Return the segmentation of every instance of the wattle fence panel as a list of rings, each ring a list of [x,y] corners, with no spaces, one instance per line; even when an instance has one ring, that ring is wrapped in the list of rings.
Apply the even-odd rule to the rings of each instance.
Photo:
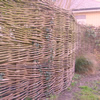
[[[73,16],[70,11],[67,11],[53,6],[48,4],[48,3],[37,0],[0,0],[0,100],[25,100],[26,97],[30,97],[34,100],[45,100],[42,98],[48,97],[52,94],[57,94],[59,93],[70,85],[72,78],[74,74],[75,56],[77,51],[80,50],[78,49],[85,46],[81,46],[81,37],[83,33],[84,33],[86,29],[81,26],[77,24]]]

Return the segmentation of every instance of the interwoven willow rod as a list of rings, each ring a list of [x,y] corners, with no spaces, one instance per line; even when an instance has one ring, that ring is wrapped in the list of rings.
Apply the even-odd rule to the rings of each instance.
[[[68,87],[69,86],[72,79],[74,73],[75,55],[79,47],[82,47],[77,45],[81,40],[79,36],[83,36],[79,34],[85,31],[82,31],[82,27],[78,25],[77,24],[74,19],[70,12],[53,6],[48,4],[48,3],[37,0],[0,0],[0,79],[0,92],[0,100],[23,100],[27,97],[29,97],[33,99],[34,100],[45,100],[42,98],[48,97],[52,94],[57,94]]]

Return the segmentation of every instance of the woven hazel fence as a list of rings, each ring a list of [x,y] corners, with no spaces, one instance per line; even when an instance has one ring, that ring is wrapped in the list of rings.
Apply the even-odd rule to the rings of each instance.
[[[69,11],[63,10],[48,4],[48,3],[36,0],[0,0],[0,79],[0,100],[23,100],[27,97],[29,97],[33,99],[34,100],[45,100],[42,98],[48,97],[53,94],[57,94],[68,87],[70,84],[74,73],[75,57],[77,50],[83,46],[80,45],[82,40],[81,37],[83,32],[84,33],[86,29],[78,25]]]

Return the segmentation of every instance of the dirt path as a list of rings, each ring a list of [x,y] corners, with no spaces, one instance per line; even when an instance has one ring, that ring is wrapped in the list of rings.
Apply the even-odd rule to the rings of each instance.
[[[91,89],[97,88],[98,90],[98,94],[100,91],[100,70],[94,75],[84,75],[86,76],[76,74],[73,79],[73,81],[69,88],[61,93],[58,98],[57,100],[80,100],[80,99],[76,99],[78,98],[74,95],[77,94],[78,91],[79,93],[81,89],[79,87],[83,86],[87,86],[93,88]],[[90,100],[96,100],[98,99],[87,99]],[[81,100],[85,100],[86,99],[82,99]],[[98,95],[100,95],[99,93]],[[99,100],[100,100],[99,98],[98,100]]]

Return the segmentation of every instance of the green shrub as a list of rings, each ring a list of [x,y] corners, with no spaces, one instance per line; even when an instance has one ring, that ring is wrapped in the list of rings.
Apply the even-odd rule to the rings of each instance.
[[[75,64],[75,72],[81,73],[85,73],[90,71],[91,69],[92,71],[92,62],[85,58],[86,57],[80,56],[82,57],[77,58]]]

